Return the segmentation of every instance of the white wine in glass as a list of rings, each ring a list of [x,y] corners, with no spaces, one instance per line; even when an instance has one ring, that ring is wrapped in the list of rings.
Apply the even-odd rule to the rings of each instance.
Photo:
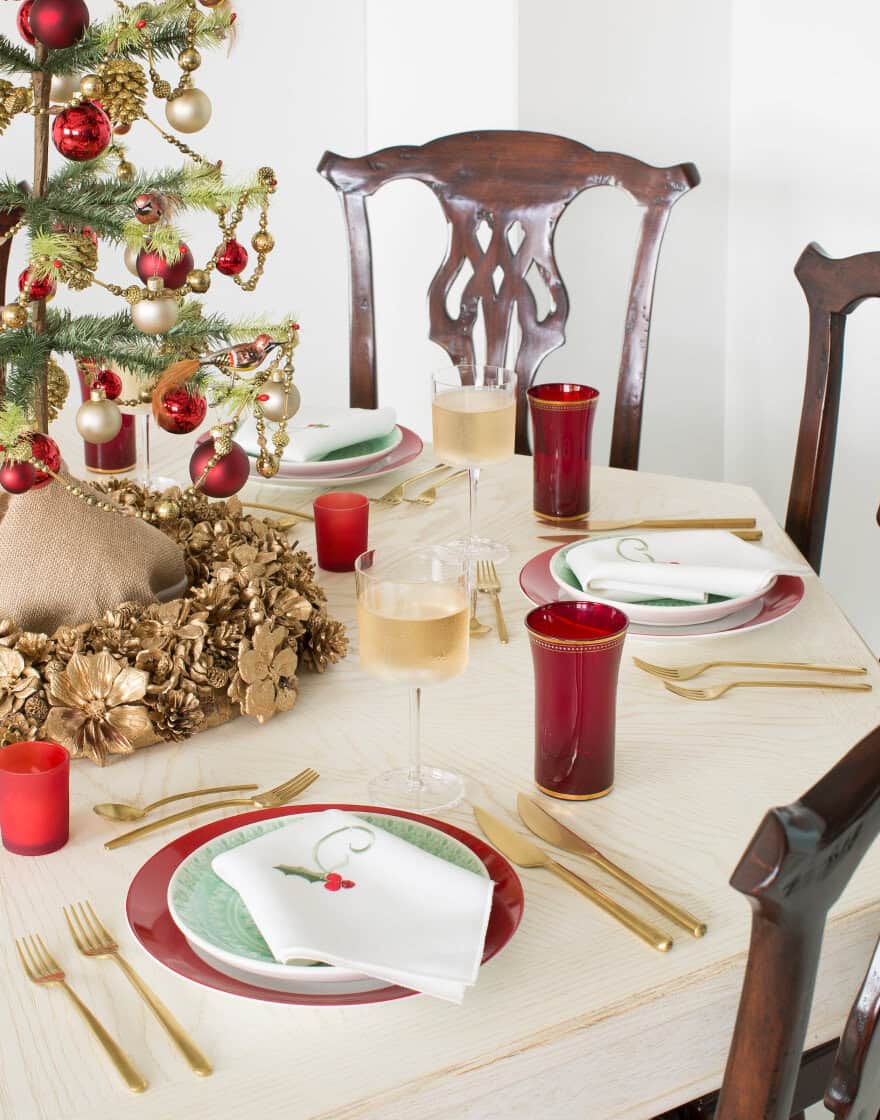
[[[374,677],[409,685],[411,700],[411,734],[409,767],[383,773],[370,784],[371,798],[382,804],[399,808],[436,811],[456,804],[464,792],[460,777],[447,771],[420,764],[420,721],[421,687],[458,676],[467,665],[470,609],[464,561],[427,553],[416,553],[404,556],[387,556],[371,550],[359,556],[355,566],[360,660],[363,668]]]
[[[503,544],[480,537],[476,531],[477,490],[481,467],[503,463],[513,457],[515,447],[517,374],[513,371],[499,367],[460,364],[432,374],[432,421],[434,450],[438,461],[469,468],[470,491],[468,536],[452,542],[446,547],[472,561],[480,559],[500,561],[507,557],[509,549]]]

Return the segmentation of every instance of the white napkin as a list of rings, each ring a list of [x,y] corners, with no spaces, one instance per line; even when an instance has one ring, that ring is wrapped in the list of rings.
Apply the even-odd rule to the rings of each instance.
[[[300,463],[318,460],[336,450],[387,435],[392,432],[396,424],[396,411],[390,407],[374,409],[340,408],[313,406],[303,406],[288,423],[289,444],[284,450],[282,461]],[[239,428],[236,439],[248,453],[257,454],[259,449],[256,427],[253,416],[249,416]]]
[[[287,825],[213,858],[212,869],[238,893],[276,959],[283,963],[299,959],[321,960],[458,1003],[477,979],[495,884],[490,879],[449,863],[351,814],[336,810],[294,816]],[[279,867],[296,868],[299,874],[282,872]]]
[[[714,530],[691,530],[634,534],[587,541],[566,553],[566,561],[584,591],[622,602],[638,602],[668,597],[685,602],[706,602],[710,594],[732,598],[759,592],[769,587],[778,575],[809,571],[806,565],[791,561],[755,543],[745,542],[731,533]]]

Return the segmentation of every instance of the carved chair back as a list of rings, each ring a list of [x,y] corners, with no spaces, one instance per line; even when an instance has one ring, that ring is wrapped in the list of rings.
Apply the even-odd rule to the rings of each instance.
[[[769,810],[732,876],[731,885],[749,898],[753,911],[749,955],[732,1042],[715,1115],[716,1120],[789,1120],[793,1106],[800,1108],[821,1096],[822,1088],[812,1098],[796,1092],[826,917],[880,830],[880,726],[862,740],[794,804]],[[880,1001],[880,976],[877,953],[842,1036],[825,1102],[837,1116],[874,1120],[880,1108],[877,1093],[880,1065],[871,1047]],[[824,1069],[830,1069],[833,1049],[825,1046],[828,1056]]]
[[[544,358],[563,344],[570,302],[553,253],[557,221],[572,200],[588,188],[611,185],[625,190],[642,209],[641,228],[629,296],[618,381],[610,465],[637,469],[646,365],[654,285],[661,243],[672,205],[701,180],[693,163],[658,169],[629,156],[595,150],[562,136],[520,131],[489,131],[450,135],[423,145],[390,148],[353,159],[326,152],[317,168],[341,194],[349,241],[351,277],[350,400],[355,407],[376,407],[378,398],[371,243],[366,199],[387,183],[401,179],[420,180],[436,194],[449,226],[448,250],[428,290],[430,338],[444,349],[453,362],[475,364],[473,329],[482,307],[488,364],[504,366],[513,322],[517,319],[522,337],[514,365],[520,374],[516,452],[529,453],[526,394]],[[472,273],[463,288],[458,314],[451,314],[446,302],[456,280],[468,262]],[[530,274],[536,273],[549,292],[551,309],[541,318]],[[484,250],[479,237],[485,223],[492,237]]]
[[[816,243],[811,243],[802,253],[795,267],[795,273],[805,293],[809,310],[809,340],[805,391],[786,520],[786,531],[816,571],[820,570],[829,500],[841,392],[844,337],[847,316],[865,299],[880,296],[880,252],[869,252],[841,259],[832,259]]]

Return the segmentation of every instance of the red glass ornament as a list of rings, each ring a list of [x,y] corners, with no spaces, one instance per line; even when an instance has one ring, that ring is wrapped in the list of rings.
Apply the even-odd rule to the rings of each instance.
[[[145,284],[149,277],[158,276],[163,280],[167,289],[178,289],[186,283],[187,276],[194,266],[194,259],[192,253],[185,244],[181,243],[180,248],[181,255],[175,263],[171,264],[162,255],[155,251],[141,250],[138,254],[136,261],[137,274]]]
[[[42,279],[30,279],[30,270],[26,268],[19,274],[18,281],[19,291],[27,294],[28,299],[33,301],[50,299],[55,294],[57,287],[54,281],[48,276]]]
[[[31,489],[35,481],[36,475],[35,467],[29,462],[12,462],[7,460],[0,468],[0,487],[10,493],[17,494],[24,493]]]
[[[0,828],[3,845],[7,850],[20,855],[43,855],[63,847],[69,836],[69,754],[65,748],[55,742],[21,742],[6,747],[0,754]]]
[[[81,38],[83,32],[90,24],[90,15],[84,0],[34,0],[30,13],[30,27],[32,32],[45,46],[55,49],[70,47]]]
[[[239,275],[245,268],[248,261],[248,253],[245,247],[236,240],[231,239],[226,241],[217,258],[217,270],[221,273],[228,276]]]
[[[123,385],[121,377],[113,369],[103,369],[97,371],[94,375],[91,382],[91,388],[95,389],[99,388],[104,390],[105,395],[107,399],[112,401],[117,399],[121,394]]]
[[[209,472],[199,489],[205,496],[215,498],[227,498],[238,492],[248,479],[250,467],[248,456],[240,445],[233,441],[229,453],[221,459]],[[189,469],[191,480],[197,483],[214,453],[214,439],[208,439],[196,447],[190,459]]]
[[[582,600],[549,603],[530,611],[525,620],[531,646],[535,683],[535,783],[545,794],[571,800],[589,800],[609,793],[614,783],[614,759],[618,671],[628,623],[625,613],[610,606]]]
[[[368,549],[369,499],[362,494],[337,491],[319,496],[313,503],[315,522],[316,548],[319,568],[331,571],[353,571],[357,557]]]
[[[200,394],[188,391],[185,387],[179,387],[170,390],[163,395],[156,418],[159,425],[163,430],[173,434],[188,434],[195,430],[204,420],[207,413],[207,400]]]
[[[25,0],[18,9],[17,18],[17,28],[22,38],[30,45],[34,45],[36,41],[30,23],[30,13],[33,6],[34,0]]]
[[[30,438],[33,456],[38,459],[52,471],[56,473],[61,469],[61,453],[55,441],[43,433],[35,433]],[[32,489],[40,488],[53,480],[52,476],[37,468]]]
[[[108,116],[100,106],[92,102],[85,102],[80,105],[66,109],[57,115],[52,125],[52,136],[55,147],[65,158],[79,162],[94,159],[108,147],[112,133],[111,123]]]
[[[599,392],[589,386],[572,383],[552,383],[532,387],[527,393],[533,428],[533,511],[546,519],[564,521],[586,517],[590,511],[590,482],[592,429]]]

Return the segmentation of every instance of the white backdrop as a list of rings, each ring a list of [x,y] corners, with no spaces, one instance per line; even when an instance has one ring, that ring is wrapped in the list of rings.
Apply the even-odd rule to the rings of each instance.
[[[832,9],[814,0],[677,1],[660,7],[640,0],[489,0],[418,4],[391,0],[251,0],[240,3],[239,40],[230,58],[210,57],[198,76],[215,103],[214,121],[195,139],[199,149],[241,171],[270,162],[281,180],[270,223],[278,244],[258,293],[244,298],[233,284],[217,276],[207,301],[230,312],[294,309],[303,326],[297,378],[311,400],[347,399],[347,258],[341,215],[335,192],[314,170],[325,147],[349,155],[471,128],[520,127],[564,133],[598,148],[617,149],[658,164],[695,161],[704,182],[675,206],[661,257],[648,374],[642,467],[649,470],[747,482],[783,517],[803,388],[807,325],[805,303],[791,270],[801,249],[814,238],[835,256],[873,248],[880,147],[873,124],[876,73],[870,50],[880,31],[880,14],[870,0],[843,0]],[[373,209],[381,399],[396,404],[403,421],[428,430],[427,371],[444,357],[427,339],[426,286],[442,255],[446,235],[436,203],[423,187],[400,183],[379,194]],[[586,379],[604,391],[597,427],[597,458],[605,457],[636,217],[625,196],[610,189],[589,192],[570,207],[556,241],[572,304],[568,345],[547,359],[541,377]],[[880,616],[874,594],[878,457],[880,307],[868,303],[851,319],[839,446],[824,574],[835,594],[876,648],[880,649]],[[141,125],[129,136],[131,158],[146,167],[177,161],[177,154]],[[28,122],[17,121],[4,139],[5,172],[29,175]],[[186,223],[197,258],[205,258],[217,241],[209,222]],[[104,249],[100,275],[123,281],[122,256]],[[80,307],[116,306],[96,294],[77,300]],[[111,9],[111,0],[91,0],[95,16]],[[12,35],[13,4],[5,14]]]

